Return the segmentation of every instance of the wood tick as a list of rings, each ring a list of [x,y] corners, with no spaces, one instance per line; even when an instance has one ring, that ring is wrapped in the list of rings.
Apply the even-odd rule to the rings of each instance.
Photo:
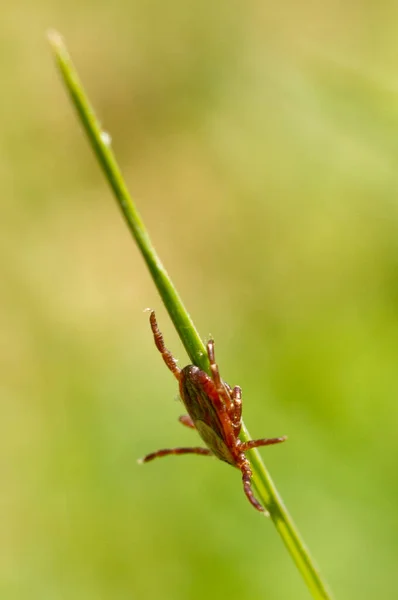
[[[241,442],[240,437],[242,408],[241,388],[236,385],[233,389],[221,379],[217,363],[215,362],[214,341],[210,339],[206,346],[210,365],[211,376],[194,365],[189,365],[181,369],[177,366],[177,361],[165,346],[162,334],[159,329],[154,311],[150,312],[150,323],[156,346],[162,356],[165,363],[179,383],[180,396],[189,414],[178,418],[182,424],[197,431],[207,447],[180,447],[172,449],[162,449],[149,454],[142,458],[139,462],[148,462],[156,458],[169,455],[192,454],[198,454],[206,456],[214,456],[241,470],[244,491],[251,504],[258,510],[266,513],[265,509],[256,499],[251,488],[252,471],[245,452],[253,448],[275,444],[285,441],[287,436]]]

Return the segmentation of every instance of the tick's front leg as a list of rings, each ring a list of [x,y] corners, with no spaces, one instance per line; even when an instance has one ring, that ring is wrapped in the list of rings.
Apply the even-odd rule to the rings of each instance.
[[[171,353],[165,346],[163,336],[159,329],[156,318],[155,312],[152,310],[150,313],[150,323],[154,338],[155,344],[157,348],[161,354],[166,365],[176,378],[179,382],[181,371],[177,365],[177,361],[176,360]]]
[[[234,411],[232,419],[234,430],[237,437],[240,433],[241,425],[242,408],[241,389],[239,386],[235,386],[232,391],[232,398],[234,407]]]
[[[181,448],[167,449],[162,449],[155,452],[149,454],[138,460],[139,463],[145,463],[153,460],[156,458],[171,455],[193,454],[197,454],[207,456],[212,456],[212,452],[206,448],[198,447],[179,447]]]
[[[225,405],[227,411],[230,416],[234,411],[234,405],[231,397],[230,386],[225,386],[221,379],[218,366],[215,360],[214,340],[209,340],[207,347],[208,356],[209,360],[212,379],[216,388],[218,395]]]

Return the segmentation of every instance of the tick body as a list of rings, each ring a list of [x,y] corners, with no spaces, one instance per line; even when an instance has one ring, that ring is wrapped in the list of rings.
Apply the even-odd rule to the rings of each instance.
[[[179,383],[180,396],[189,414],[181,416],[179,420],[184,425],[196,430],[208,448],[196,447],[165,449],[146,455],[141,462],[148,462],[158,457],[183,454],[198,454],[208,456],[214,456],[227,463],[236,467],[241,471],[244,491],[251,504],[259,511],[266,512],[264,507],[255,498],[251,488],[251,480],[252,474],[249,462],[245,455],[246,451],[261,446],[276,444],[285,441],[286,437],[270,438],[241,442],[239,435],[241,427],[242,404],[240,387],[236,385],[233,389],[221,379],[214,352],[214,341],[210,339],[207,345],[207,350],[210,366],[211,376],[194,365],[189,365],[181,369],[177,366],[177,362],[171,353],[165,346],[162,334],[159,329],[154,311],[150,312],[150,323],[156,346],[161,354],[165,363]]]

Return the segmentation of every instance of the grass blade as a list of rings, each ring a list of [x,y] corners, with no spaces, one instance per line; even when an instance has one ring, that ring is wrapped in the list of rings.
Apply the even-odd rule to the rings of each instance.
[[[167,272],[157,254],[129,193],[113,152],[85,93],[61,36],[56,32],[50,32],[48,36],[57,64],[73,105],[82,124],[98,161],[113,192],[130,230],[141,252],[161,297],[186,350],[192,362],[204,370],[210,371],[205,347]],[[257,450],[251,450],[248,454],[253,469],[253,481],[259,499],[268,510],[276,528],[315,600],[332,600],[332,595],[314,562],[283,502]],[[241,438],[244,442],[251,439],[248,431],[243,424]]]

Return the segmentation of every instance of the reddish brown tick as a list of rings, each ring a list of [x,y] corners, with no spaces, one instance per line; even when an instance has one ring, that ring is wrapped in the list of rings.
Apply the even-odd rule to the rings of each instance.
[[[218,367],[215,361],[214,346],[214,341],[210,339],[206,346],[210,365],[211,377],[196,366],[189,365],[181,369],[177,366],[176,360],[165,346],[162,334],[159,330],[154,310],[150,312],[150,323],[156,346],[161,354],[166,365],[178,381],[181,398],[189,414],[178,418],[182,424],[197,431],[208,448],[196,447],[182,447],[171,449],[163,449],[146,455],[140,462],[148,462],[158,457],[183,454],[198,454],[208,456],[214,456],[241,470],[244,492],[252,505],[261,512],[266,512],[265,508],[256,499],[251,488],[251,481],[252,473],[249,462],[245,455],[246,451],[261,446],[276,444],[285,441],[286,437],[263,439],[241,442],[239,438],[241,427],[242,402],[241,397],[241,389],[238,385],[231,389],[229,385],[221,380]]]

